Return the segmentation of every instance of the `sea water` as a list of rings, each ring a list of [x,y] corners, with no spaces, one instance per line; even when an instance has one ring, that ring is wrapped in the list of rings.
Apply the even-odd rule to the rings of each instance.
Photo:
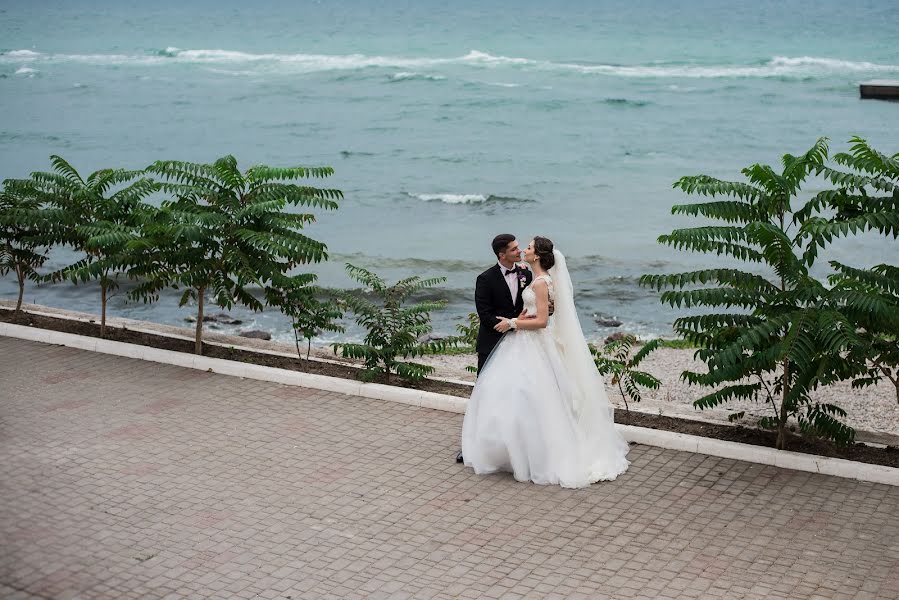
[[[436,329],[447,334],[473,308],[474,277],[494,262],[489,242],[496,233],[514,233],[524,245],[534,235],[549,236],[569,258],[582,323],[591,340],[620,329],[646,336],[669,335],[678,312],[661,306],[656,292],[638,286],[639,275],[692,269],[727,261],[676,251],[657,243],[657,236],[699,221],[671,215],[671,205],[692,200],[671,186],[681,176],[701,173],[739,181],[741,168],[760,161],[778,167],[783,153],[801,154],[821,136],[829,136],[833,151],[846,151],[851,135],[860,135],[885,152],[899,152],[899,104],[858,99],[858,84],[868,79],[899,78],[899,3],[879,1],[634,1],[498,2],[494,1],[342,2],[131,1],[42,2],[6,1],[0,5],[0,178],[23,177],[35,170],[50,170],[49,154],[60,154],[84,173],[107,167],[142,168],[159,159],[207,161],[232,153],[242,165],[329,165],[335,177],[317,183],[345,191],[338,211],[322,212],[306,233],[327,243],[331,260],[313,268],[327,288],[353,288],[343,269],[346,262],[372,269],[390,280],[411,275],[447,277],[447,282],[428,296],[448,299],[448,309],[435,314]],[[100,296],[92,285],[28,285],[26,301],[97,313]],[[897,255],[895,243],[867,235],[838,242],[826,256],[865,267]],[[180,324],[192,309],[177,307],[177,294],[151,305],[129,303],[123,290],[110,301],[110,314]],[[273,310],[258,315],[236,308],[233,313],[285,340],[292,337],[287,322]],[[15,299],[16,283],[10,274],[0,280],[0,298]],[[61,268],[74,255],[64,249],[53,253],[47,268]],[[599,326],[597,318],[618,319],[621,327]],[[810,181],[807,196],[824,188],[826,182]]]

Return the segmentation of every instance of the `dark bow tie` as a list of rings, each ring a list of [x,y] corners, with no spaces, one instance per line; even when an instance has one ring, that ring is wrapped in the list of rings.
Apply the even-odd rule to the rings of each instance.
[[[503,268],[503,275],[504,277],[509,274],[512,273],[517,273],[521,271],[521,269],[520,268],[516,266],[511,269],[507,269]]]

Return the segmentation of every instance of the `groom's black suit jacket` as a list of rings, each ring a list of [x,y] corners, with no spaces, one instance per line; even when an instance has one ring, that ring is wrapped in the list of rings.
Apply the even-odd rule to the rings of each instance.
[[[503,335],[492,328],[499,322],[496,317],[514,318],[518,316],[523,309],[522,293],[524,288],[519,285],[517,300],[513,303],[509,289],[499,264],[495,264],[477,277],[475,291],[475,302],[480,324],[476,345],[477,354],[489,355]],[[533,276],[529,270],[523,269],[525,287],[530,284]]]

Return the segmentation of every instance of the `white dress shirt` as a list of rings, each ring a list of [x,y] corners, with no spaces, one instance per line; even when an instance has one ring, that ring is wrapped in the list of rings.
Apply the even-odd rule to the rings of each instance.
[[[512,272],[500,263],[498,262],[505,280],[509,288],[513,303],[517,303],[519,287],[518,278],[518,273]]]

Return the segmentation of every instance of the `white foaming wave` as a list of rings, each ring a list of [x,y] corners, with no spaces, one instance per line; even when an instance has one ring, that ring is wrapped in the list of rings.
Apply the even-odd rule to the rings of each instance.
[[[457,62],[493,66],[504,65],[530,67],[541,70],[571,71],[580,73],[630,77],[686,78],[772,77],[795,76],[810,76],[841,72],[899,72],[899,65],[887,65],[868,62],[858,62],[835,59],[804,56],[795,58],[776,56],[761,65],[686,65],[658,64],[629,66],[621,65],[568,63],[490,55],[473,49],[470,53],[452,62]]]
[[[23,66],[16,70],[15,73],[17,75],[27,75],[32,78],[37,72],[38,74],[39,70],[28,67]]]
[[[487,201],[487,196],[479,194],[411,194],[410,192],[409,196],[427,202],[441,202],[449,204],[468,204],[481,203]]]
[[[443,64],[450,61],[443,59],[425,59],[378,56],[370,56],[361,54],[339,55],[305,54],[255,54],[225,50],[179,50],[170,55],[169,59],[179,62],[196,63],[237,64],[241,63],[286,65],[292,69],[310,72],[321,71],[361,69],[370,67],[383,68],[412,68]]]
[[[0,54],[0,61],[23,60],[39,60],[47,62],[75,62],[103,64],[119,64],[154,65],[174,62],[185,63],[239,64],[245,63],[256,64],[271,63],[289,65],[311,71],[358,69],[370,67],[409,69],[454,64],[505,65],[533,65],[539,62],[528,59],[495,56],[475,50],[463,56],[450,58],[412,58],[355,54],[348,55],[253,53],[219,49],[206,49],[186,50],[175,47],[169,47],[152,55],[94,54],[45,54],[29,50],[16,50]]]
[[[796,58],[776,56],[770,62],[771,66],[778,67],[782,66],[787,67],[795,67],[810,66],[838,71],[882,71],[886,72],[893,71],[899,71],[899,66],[895,65],[886,65],[867,62],[856,62],[837,59],[822,58],[805,56]]]
[[[3,56],[8,57],[13,59],[24,60],[31,60],[36,59],[42,56],[40,53],[29,50],[15,50],[3,54]]]
[[[74,62],[95,65],[110,65],[133,64],[137,65],[152,64],[161,64],[167,59],[162,56],[152,56],[109,54],[45,54],[28,50],[16,50],[0,54],[0,63],[19,62],[25,60],[37,62]]]
[[[568,69],[587,74],[599,74],[628,77],[663,78],[760,78],[783,77],[811,77],[839,73],[884,72],[899,72],[899,65],[885,65],[866,62],[856,62],[833,59],[809,57],[790,58],[786,57],[776,57],[764,63],[757,65],[659,65],[626,66],[612,65],[582,65],[559,63],[551,63],[554,67]]]
[[[390,81],[395,82],[415,80],[438,81],[446,80],[446,76],[427,74],[412,72],[398,72],[390,76]]]
[[[554,64],[547,61],[539,61],[531,59],[501,56],[496,56],[476,50],[471,50],[467,55],[451,60],[455,62],[489,65],[506,65],[535,66],[545,64]]]
[[[396,81],[415,78],[440,79],[443,75],[421,75],[420,70],[448,65],[457,65],[481,68],[510,68],[627,77],[662,78],[729,78],[812,77],[843,73],[899,73],[899,65],[894,65],[809,56],[793,57],[776,56],[760,64],[728,65],[711,65],[656,63],[641,65],[583,64],[494,55],[474,49],[464,55],[451,58],[411,58],[357,54],[346,55],[254,53],[219,49],[184,50],[172,46],[152,55],[90,54],[44,54],[30,50],[15,50],[0,54],[0,62],[27,61],[56,62],[73,62],[102,65],[155,65],[176,63],[216,65],[248,65],[265,68],[280,67],[292,72],[311,72],[376,68],[401,69],[393,76]]]
[[[514,88],[521,87],[521,84],[516,83],[494,82],[485,82],[484,81],[485,85],[497,87],[510,88]]]

